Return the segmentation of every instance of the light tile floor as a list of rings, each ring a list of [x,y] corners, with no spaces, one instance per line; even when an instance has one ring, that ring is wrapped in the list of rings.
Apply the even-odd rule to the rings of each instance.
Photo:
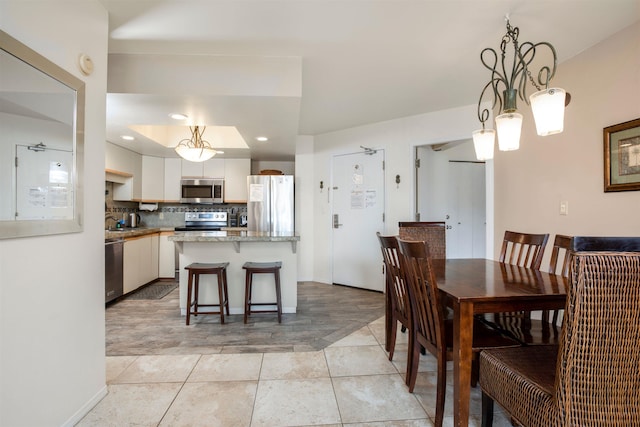
[[[393,362],[389,362],[384,347],[384,318],[380,318],[323,350],[315,352],[135,356],[108,356],[106,370],[108,394],[77,426],[245,426],[249,427],[322,426],[355,426],[406,427],[433,426],[435,411],[435,360],[431,355],[421,356],[419,373],[414,393],[409,393],[404,382],[407,346],[407,335],[399,333]],[[470,426],[480,426],[480,390],[472,388]],[[452,401],[453,397],[451,370],[448,376],[444,426],[453,425]],[[493,426],[506,427],[512,425],[496,406]]]

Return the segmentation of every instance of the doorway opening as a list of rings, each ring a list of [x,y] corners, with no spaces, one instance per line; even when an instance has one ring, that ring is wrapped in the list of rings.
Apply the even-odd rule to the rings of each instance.
[[[493,162],[476,162],[472,140],[462,140],[444,144],[419,146],[415,147],[415,221],[446,221],[446,236],[447,258],[493,258]]]

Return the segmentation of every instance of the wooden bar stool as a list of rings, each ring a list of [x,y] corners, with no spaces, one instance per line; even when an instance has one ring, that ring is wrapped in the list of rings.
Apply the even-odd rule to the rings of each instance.
[[[186,325],[190,325],[190,317],[193,313],[195,317],[199,314],[220,314],[221,324],[224,324],[224,310],[229,316],[229,308],[226,270],[229,263],[225,262],[222,263],[193,263],[185,267],[189,274],[187,294],[187,302]],[[199,304],[198,301],[200,275],[205,274],[215,274],[217,277],[219,304]],[[200,311],[200,307],[218,307],[219,311]]]
[[[278,322],[281,323],[282,308],[281,303],[280,270],[283,263],[279,261],[277,262],[268,262],[264,263],[256,262],[246,262],[242,268],[246,270],[244,324],[247,324],[248,316],[252,313],[268,313],[277,312],[278,318]],[[273,274],[275,280],[276,302],[266,303],[252,303],[252,296],[253,274],[262,274],[263,273]],[[277,305],[277,310],[253,310],[252,306],[256,306],[273,305]]]

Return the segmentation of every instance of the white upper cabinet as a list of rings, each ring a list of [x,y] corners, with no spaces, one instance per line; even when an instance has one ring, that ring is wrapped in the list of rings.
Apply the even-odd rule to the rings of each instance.
[[[251,165],[250,159],[225,159],[225,169],[224,173],[225,181],[225,192],[224,196],[225,202],[236,203],[246,203],[248,198],[247,193],[247,176],[250,175]]]
[[[204,162],[192,162],[182,159],[181,158],[182,176],[185,177],[194,177],[223,178],[225,175],[225,158],[213,158]]]
[[[141,155],[122,148],[113,144],[107,143],[106,157],[105,161],[107,180],[114,182],[114,200],[119,201],[167,202],[178,203],[181,197],[180,179],[184,177],[195,177],[223,178],[225,182],[225,188],[224,201],[228,203],[246,203],[248,197],[246,179],[251,172],[251,159],[233,159],[216,157],[204,162],[190,162],[180,158],[164,158],[152,156]]]
[[[193,162],[181,159],[181,169],[182,177],[203,177],[203,162]]]
[[[177,158],[164,158],[164,202],[179,202],[181,195],[180,180],[182,176],[181,159]]]
[[[164,158],[148,156],[142,156],[142,201],[153,202],[164,201],[164,177],[165,163]]]
[[[142,196],[142,157],[141,155],[110,143],[105,143],[105,167],[107,175],[118,177],[114,182],[113,199],[117,201],[140,201]]]
[[[226,159],[222,158],[217,158],[213,158],[204,162],[203,163],[203,176],[211,178],[225,178],[225,165]]]

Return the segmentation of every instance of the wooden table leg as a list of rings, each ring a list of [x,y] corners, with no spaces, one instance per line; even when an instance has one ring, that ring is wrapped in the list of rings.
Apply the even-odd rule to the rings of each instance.
[[[453,342],[454,374],[454,426],[459,427],[468,427],[471,373],[472,355],[473,325],[473,303],[456,303],[454,305],[454,338]]]

